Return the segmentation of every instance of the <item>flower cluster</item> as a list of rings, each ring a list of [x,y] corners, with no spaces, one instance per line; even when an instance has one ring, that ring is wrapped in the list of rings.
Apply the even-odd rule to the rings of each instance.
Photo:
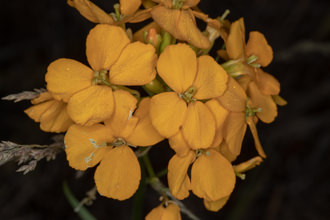
[[[86,41],[86,54],[89,66],[74,60],[62,58],[54,61],[48,67],[46,75],[47,91],[31,101],[33,105],[25,111],[27,115],[40,124],[42,130],[48,132],[65,132],[65,150],[70,166],[78,170],[84,170],[97,165],[94,177],[97,190],[101,195],[114,199],[123,200],[130,198],[137,191],[141,177],[141,169],[136,153],[165,139],[175,152],[168,165],[168,181],[169,193],[179,201],[188,197],[190,192],[203,199],[205,207],[212,211],[217,211],[224,206],[234,189],[237,176],[243,178],[245,172],[260,164],[266,156],[259,139],[256,127],[256,122],[272,123],[277,115],[277,105],[285,105],[286,101],[279,96],[280,84],[273,76],[260,69],[269,65],[273,57],[273,52],[262,33],[255,31],[249,33],[249,41],[245,42],[245,30],[243,18],[231,23],[225,19],[227,12],[222,16],[214,19],[196,9],[200,0],[120,0],[120,4],[116,4],[114,13],[108,14],[88,0],[69,0],[68,4],[76,9],[86,18],[97,25],[89,32]],[[181,219],[179,206],[164,194],[162,204],[149,213],[145,219]],[[254,139],[257,156],[243,163],[235,164],[235,160],[240,154],[247,127],[249,127]],[[152,18],[151,22],[133,34],[126,24],[139,22]],[[223,48],[217,51],[217,60],[210,56],[209,52],[218,38],[222,38]],[[195,18],[203,20],[207,26],[205,31],[201,31],[196,24]],[[142,88],[148,96],[141,97]],[[145,9],[140,9],[142,3]]]

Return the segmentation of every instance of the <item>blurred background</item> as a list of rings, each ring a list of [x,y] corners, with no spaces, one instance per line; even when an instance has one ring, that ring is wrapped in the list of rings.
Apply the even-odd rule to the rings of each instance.
[[[281,83],[281,95],[290,103],[284,107],[279,107],[279,115],[273,124],[258,124],[260,138],[268,157],[261,165],[248,173],[244,181],[238,180],[236,188],[227,205],[217,213],[205,211],[202,200],[191,195],[188,199],[184,200],[185,205],[202,219],[242,220],[249,219],[283,220],[308,219],[325,220],[330,218],[330,83],[330,0],[255,0],[251,1],[235,0],[228,1],[202,0],[198,6],[212,17],[218,17],[228,8],[231,12],[227,18],[232,21],[244,16],[247,31],[257,30],[263,32],[274,51],[274,61],[265,70],[274,75]],[[58,58],[64,57],[78,60],[86,63],[85,50],[85,39],[89,31],[94,25],[85,19],[74,9],[68,6],[65,0],[26,1],[12,0],[2,1],[0,9],[0,96],[45,87],[44,76],[48,64]],[[89,169],[80,179],[76,179],[76,172],[69,166],[63,152],[52,162],[40,161],[36,170],[26,175],[14,172],[18,167],[15,162],[8,163],[0,167],[0,220],[79,219],[64,196],[62,189],[62,181],[67,181],[71,189],[78,199],[85,198],[85,192],[93,187],[93,177],[94,169]],[[49,144],[51,135],[40,131],[39,124],[35,123],[24,114],[23,110],[31,105],[28,101],[16,103],[1,100],[1,125],[0,140],[8,140],[23,144]],[[99,219],[131,219],[134,198],[121,202],[99,196],[93,205],[87,208]],[[150,151],[150,158],[157,172],[165,168],[173,152],[165,145],[160,145]],[[158,204],[159,195],[148,186],[144,200],[143,214],[145,215]],[[249,131],[244,142],[242,160],[253,150],[253,142]],[[94,0],[94,2],[109,13],[115,1]],[[218,48],[223,43],[219,39]]]

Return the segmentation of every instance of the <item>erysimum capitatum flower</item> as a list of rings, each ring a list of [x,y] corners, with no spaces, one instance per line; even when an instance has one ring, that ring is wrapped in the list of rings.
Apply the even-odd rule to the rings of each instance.
[[[87,38],[86,45],[86,53],[88,61],[92,69],[79,62],[69,59],[59,59],[50,64],[46,76],[47,88],[57,100],[62,100],[68,103],[68,113],[74,122],[81,125],[91,125],[105,120],[111,117],[114,107],[113,89],[118,89],[122,85],[143,85],[149,82],[155,78],[155,70],[156,56],[154,47],[140,42],[131,43],[123,29],[115,26],[100,24],[91,30]]]
[[[126,91],[118,90],[113,93],[116,99],[115,111],[113,117],[102,124],[97,124],[90,126],[85,126],[75,125],[71,126],[65,136],[66,152],[70,166],[79,170],[85,170],[100,163],[96,169],[94,178],[98,192],[104,196],[120,200],[126,199],[132,196],[138,188],[141,175],[140,166],[136,156],[133,151],[129,146],[147,146],[156,144],[163,139],[152,126],[149,117],[149,112],[150,98],[146,98],[141,101],[138,108],[132,116],[137,100]]]
[[[48,132],[57,132],[57,133],[66,131],[73,123],[69,116],[67,112],[67,104],[62,101],[59,101],[53,98],[52,94],[49,92],[45,92],[40,94],[40,96],[30,101],[34,105],[25,110],[25,113],[36,122],[40,122],[40,126],[41,130]]]
[[[209,48],[211,45],[208,39],[198,28],[195,21],[195,17],[192,10],[189,8],[196,6],[199,2],[199,0],[153,0],[160,4],[152,8],[151,13],[152,17],[163,29],[167,31],[171,34],[177,39],[186,41],[196,47],[204,49]]]
[[[173,91],[161,93],[152,97],[150,114],[153,125],[158,130],[160,134],[166,137],[170,137],[176,134],[181,126],[184,137],[193,149],[208,148],[212,143],[215,135],[216,127],[215,119],[211,111],[201,100],[209,99],[220,96],[224,91],[226,87],[227,75],[225,71],[209,56],[202,56],[197,58],[195,53],[187,44],[179,44],[167,46],[162,54],[161,54],[157,63],[157,69],[160,76]]]
[[[182,136],[181,130],[175,137],[170,139],[170,146],[177,152],[171,159],[168,166],[168,182],[171,193],[179,199],[185,199],[189,194],[189,190],[199,197],[204,199],[204,203],[206,203],[210,210],[214,210],[222,204],[220,201],[227,200],[234,189],[236,179],[233,167],[229,161],[219,152],[214,148],[192,150],[192,149]],[[191,182],[188,174],[188,169],[191,164],[193,164],[191,170]]]

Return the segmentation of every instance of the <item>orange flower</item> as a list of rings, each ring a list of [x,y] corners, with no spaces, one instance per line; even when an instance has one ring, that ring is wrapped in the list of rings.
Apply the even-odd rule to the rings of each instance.
[[[229,196],[234,189],[236,177],[231,163],[221,154],[215,148],[192,150],[188,143],[181,137],[183,132],[179,131],[177,135],[170,139],[170,144],[173,149],[175,149],[176,153],[171,159],[168,166],[168,182],[171,193],[177,198],[181,200],[189,196],[189,190],[199,197],[204,199],[209,202],[214,202]],[[193,164],[191,170],[191,182],[187,172],[191,164]]]
[[[252,108],[250,99],[247,103],[247,97],[244,91],[235,79],[231,77],[229,77],[227,88],[223,95],[217,98],[220,104],[228,110],[230,111],[224,123],[223,128],[223,140],[220,146],[220,152],[226,156],[230,161],[234,161],[240,153],[243,140],[246,130],[248,124],[254,139],[256,150],[258,151],[259,155],[265,158],[266,156],[264,152],[259,139],[257,130],[255,124],[256,115],[259,111],[258,109]]]
[[[42,131],[49,132],[54,132],[58,133],[66,131],[73,123],[68,114],[66,109],[67,105],[61,101],[55,100],[50,92],[44,92],[38,97],[32,100],[31,103],[34,104],[32,107],[30,107],[24,111],[26,114],[36,122],[40,122],[40,127]]]
[[[205,49],[210,48],[211,44],[207,37],[200,31],[196,25],[195,16],[190,8],[196,6],[199,2],[199,0],[153,0],[160,4],[152,8],[151,13],[152,18],[159,24],[161,28],[167,31],[177,39],[181,40],[186,41],[194,46],[198,48]]]
[[[98,192],[104,196],[120,200],[124,200],[131,197],[138,188],[141,175],[139,163],[136,156],[133,151],[129,146],[147,146],[156,144],[163,139],[154,129],[151,124],[149,116],[149,112],[150,98],[143,99],[140,103],[139,107],[132,116],[132,113],[135,109],[137,100],[126,91],[118,90],[114,92],[116,103],[113,117],[102,124],[97,124],[90,126],[86,126],[74,125],[70,127],[65,136],[66,152],[69,165],[74,168],[80,170],[85,170],[100,163],[96,169],[94,178]]]
[[[54,98],[68,102],[68,113],[75,123],[82,125],[91,125],[105,120],[111,117],[114,107],[113,93],[112,88],[118,89],[118,85],[143,85],[149,82],[155,78],[155,70],[156,56],[154,47],[140,42],[131,43],[123,29],[115,26],[100,24],[91,30],[87,38],[86,46],[87,46],[86,52],[88,61],[92,69],[79,62],[69,59],[59,59],[50,64],[46,75],[47,89],[54,94]]]
[[[172,202],[169,202],[168,205],[166,205],[162,204],[151,210],[148,214],[145,219],[148,220],[181,220],[180,210],[179,206]]]
[[[216,120],[210,109],[201,100],[209,99],[220,96],[224,91],[226,87],[227,75],[225,71],[209,56],[203,56],[196,58],[195,52],[186,44],[169,45],[160,56],[157,64],[157,68],[159,75],[170,88],[174,90],[173,92],[166,92],[158,94],[152,97],[150,114],[152,123],[159,133],[167,138],[173,136],[178,132],[180,127],[182,127],[183,135],[187,142],[193,149],[208,148],[212,143],[215,135],[216,127]]]

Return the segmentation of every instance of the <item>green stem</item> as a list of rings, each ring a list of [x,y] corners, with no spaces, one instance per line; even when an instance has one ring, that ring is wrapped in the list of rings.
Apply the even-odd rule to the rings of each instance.
[[[155,178],[155,177],[157,178],[155,173],[150,160],[148,154],[145,154],[142,158],[143,161],[148,173],[150,179]]]
[[[70,204],[73,208],[75,210],[79,205],[80,207],[80,203],[75,197],[71,191],[67,183],[68,182],[63,182],[63,191],[66,197]],[[77,212],[77,213],[80,217],[83,220],[98,220],[83,206],[81,206]]]

